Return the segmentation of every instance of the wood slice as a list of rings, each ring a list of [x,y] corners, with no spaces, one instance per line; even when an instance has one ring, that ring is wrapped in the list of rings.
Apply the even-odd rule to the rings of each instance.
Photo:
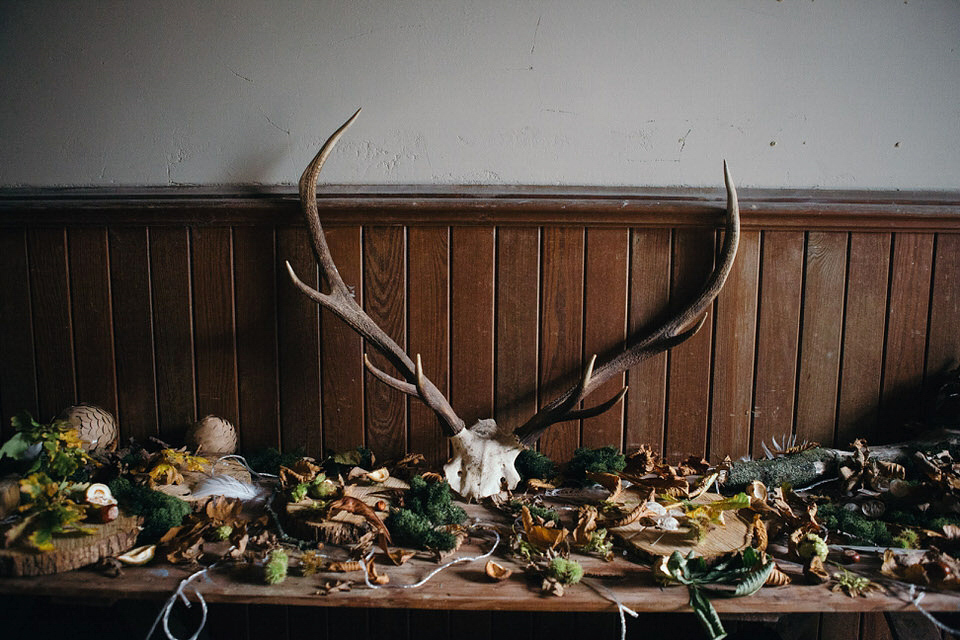
[[[96,533],[89,535],[55,536],[54,540],[55,550],[47,552],[40,552],[22,548],[0,549],[0,576],[31,576],[53,574],[71,570],[97,562],[102,558],[119,555],[133,547],[140,531],[140,517],[122,515],[113,521],[105,524],[84,525],[96,529]]]
[[[20,497],[19,478],[4,478],[0,480],[0,518],[6,517],[9,514],[14,512],[19,505]]]
[[[623,541],[629,548],[648,556],[669,556],[676,550],[686,556],[692,550],[696,555],[709,558],[742,550],[748,546],[751,540],[750,527],[748,523],[730,510],[724,514],[724,524],[713,526],[699,542],[689,538],[690,529],[681,525],[678,531],[669,532],[635,523],[620,528],[611,528],[611,532]],[[705,493],[694,501],[704,503],[724,498],[720,494]],[[632,508],[638,504],[640,499],[638,495],[628,490],[627,508]]]

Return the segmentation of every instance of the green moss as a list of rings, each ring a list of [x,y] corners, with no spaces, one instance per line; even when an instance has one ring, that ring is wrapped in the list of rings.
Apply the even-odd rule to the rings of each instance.
[[[266,583],[272,585],[281,583],[286,579],[288,568],[288,556],[286,552],[281,549],[274,549],[269,554],[266,562],[264,566],[264,578]]]
[[[346,475],[352,468],[357,466],[368,470],[372,468],[374,460],[373,451],[364,447],[358,447],[348,451],[337,453],[330,453],[323,464],[325,471],[333,477],[340,475]]]
[[[448,532],[437,530],[438,526],[462,523],[466,517],[464,510],[452,502],[452,495],[447,481],[429,482],[417,475],[410,482],[411,487],[405,499],[405,508],[393,510],[385,523],[398,544],[424,549],[450,550],[456,545],[456,538]]]
[[[228,540],[230,536],[233,532],[233,527],[229,525],[221,525],[214,530],[214,534],[215,538],[219,541],[224,541]]]
[[[526,506],[532,515],[541,518],[546,522],[553,521],[559,521],[560,517],[557,511],[532,504],[514,498],[507,503],[507,509],[515,516],[520,514],[523,506]]]
[[[436,549],[442,551],[453,549],[456,543],[456,539],[454,535],[448,532],[436,529],[431,521],[423,515],[408,509],[401,508],[393,510],[385,522],[395,543],[399,545],[423,549]]]
[[[575,450],[574,455],[567,468],[567,475],[570,480],[578,482],[584,482],[586,478],[585,473],[588,471],[594,473],[615,473],[623,470],[626,465],[625,456],[613,445],[594,449],[582,447]]]
[[[305,455],[304,450],[299,448],[292,452],[286,453],[281,453],[277,448],[268,448],[254,451],[246,455],[246,459],[251,468],[260,473],[266,473],[277,475],[281,466],[290,466]]]
[[[156,541],[171,528],[180,525],[184,517],[192,511],[190,505],[181,499],[145,487],[132,484],[128,479],[120,477],[109,483],[110,490],[121,507],[130,513],[144,517],[143,528],[139,537],[140,542],[149,542]]]
[[[881,521],[868,519],[858,512],[849,510],[838,504],[823,504],[818,507],[817,519],[831,531],[840,531],[852,537],[854,541],[863,544],[875,546],[890,546],[893,542],[893,537],[885,523]]]
[[[515,462],[515,467],[523,481],[531,478],[542,479],[546,479],[551,478],[556,475],[556,466],[554,462],[545,455],[532,449],[524,449],[518,456]]]
[[[560,557],[557,557],[552,559],[547,569],[547,576],[555,579],[562,584],[572,585],[578,583],[583,576],[583,568],[578,562]]]
[[[462,523],[466,517],[465,511],[460,507],[452,502],[452,495],[449,485],[446,481],[428,482],[419,475],[411,479],[409,492],[405,501],[405,507],[416,513],[425,516],[435,525],[458,524]]]
[[[723,489],[734,492],[743,491],[753,480],[758,480],[771,489],[786,484],[796,487],[803,487],[813,483],[835,472],[837,465],[837,455],[829,450],[820,447],[801,452],[772,459],[753,460],[734,463],[728,474]]]

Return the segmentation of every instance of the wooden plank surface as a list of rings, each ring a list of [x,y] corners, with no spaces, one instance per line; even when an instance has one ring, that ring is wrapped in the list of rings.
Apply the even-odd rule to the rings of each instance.
[[[729,455],[733,460],[750,453],[750,429],[752,420],[753,380],[754,373],[760,251],[760,232],[744,232],[741,236],[737,256],[732,270],[715,304],[713,371],[713,393],[712,397],[709,452],[711,460],[718,461]]]
[[[321,406],[319,307],[299,291],[291,282],[285,266],[277,269],[278,374],[280,394],[280,426],[282,449],[289,452],[302,449],[309,455],[323,455],[323,414]],[[277,229],[277,258],[283,266],[287,261],[301,280],[311,287],[318,288],[318,272],[306,234],[302,228],[284,228]],[[334,430],[332,439],[332,446],[338,445]],[[353,446],[362,445],[362,434],[359,440]],[[344,427],[343,434],[350,433]]]
[[[0,368],[0,405],[2,412],[0,423],[0,436],[5,440],[11,436],[10,418],[24,409],[38,418],[36,368],[34,354],[34,344],[26,234],[23,229],[0,229],[0,289],[3,293],[0,297],[0,348],[3,364]]]
[[[628,339],[632,341],[640,339],[654,329],[657,322],[664,318],[669,309],[671,262],[671,233],[670,229],[648,230],[633,229],[631,233],[630,295],[628,317]],[[627,382],[630,388],[626,400],[625,448],[630,451],[646,443],[659,453],[664,443],[667,381],[667,353],[660,353],[649,358],[628,371]]]
[[[575,383],[581,373],[584,232],[582,228],[551,228],[542,230],[541,249],[540,364],[539,371],[540,406],[547,404],[566,388]],[[551,426],[540,439],[540,451],[557,462],[569,460],[580,443],[579,423],[568,421]]]
[[[891,236],[886,234],[851,233],[841,369],[840,394],[838,400],[838,421],[835,442],[840,446],[846,446],[858,435],[875,432],[878,420],[887,304],[889,261]]]
[[[277,277],[274,233],[254,228],[238,227],[233,230],[236,326],[237,371],[239,412],[237,427],[241,450],[253,450],[268,447],[280,448],[280,438],[278,412],[279,396],[277,373],[276,289]]]
[[[99,406],[117,416],[117,388],[110,288],[110,267],[106,228],[88,228],[69,229],[68,234],[71,311],[73,322],[78,401]]]
[[[960,316],[960,234],[942,234],[937,237],[935,253],[926,362],[926,383],[927,397],[935,395],[939,382],[939,376],[960,365],[960,332],[957,327]]]
[[[29,230],[27,236],[30,271],[29,276],[34,339],[38,409],[37,419],[45,422],[76,401],[76,384],[73,357],[73,339],[70,310],[66,233],[63,228]]]
[[[860,615],[856,613],[825,613],[821,615],[820,640],[860,640]]]
[[[231,229],[199,227],[192,229],[192,251],[197,394],[197,410],[200,417],[212,414],[225,419],[236,425],[239,417],[234,295],[233,248]]]
[[[149,229],[151,288],[154,323],[154,351],[155,355],[157,404],[160,437],[170,443],[183,441],[187,428],[197,419],[193,319],[193,306],[189,230],[182,227],[158,227]]]
[[[799,439],[832,446],[835,432],[846,273],[848,234],[838,233],[812,232],[808,235],[805,264],[804,298],[797,398],[796,432]]]
[[[405,312],[406,272],[405,238],[404,229],[395,227],[370,227],[364,229],[364,309],[373,321],[403,349],[406,343],[406,316]],[[404,395],[375,380],[371,374],[366,373],[365,394],[366,446],[382,458],[402,456],[407,447],[406,399]],[[386,360],[367,343],[365,347],[374,365],[392,375],[399,375]]]
[[[596,353],[598,365],[624,349],[626,339],[629,263],[629,232],[625,229],[587,229],[586,234],[586,252],[584,275],[584,317],[583,358],[586,363]],[[620,449],[623,442],[623,402],[602,415],[581,421],[581,446],[592,447],[613,446]],[[584,407],[592,407],[616,395],[624,387],[626,375],[622,373],[610,379],[584,400]]]
[[[763,235],[760,286],[760,308],[757,333],[757,362],[755,383],[752,454],[762,454],[761,443],[765,442],[770,446],[774,437],[779,441],[793,432],[794,408],[804,252],[804,236],[798,232],[770,232]]]
[[[539,324],[539,261],[540,235],[538,229],[498,229],[496,303],[496,343],[495,418],[499,424],[516,428],[537,412]]]
[[[879,437],[887,441],[901,440],[904,423],[919,420],[920,412],[930,297],[934,239],[931,234],[896,234],[893,245],[890,289],[881,402],[883,418],[880,425]]]
[[[426,377],[432,381],[443,394],[447,394],[448,386],[450,331],[449,263],[450,233],[447,227],[432,228],[410,228],[408,237],[409,265],[409,354],[414,360],[419,353]],[[447,459],[448,447],[438,419],[432,410],[419,400],[411,398],[409,402],[410,450],[424,455],[427,465],[437,467]]]
[[[494,371],[494,291],[495,229],[468,229],[453,227],[452,232],[451,275],[451,330],[450,399],[457,414],[469,425],[480,419],[493,417]]]
[[[712,322],[706,322],[696,335],[671,350],[668,356],[669,391],[667,401],[667,417],[665,455],[672,463],[691,455],[704,456],[706,452],[709,412],[711,355],[712,351]],[[670,310],[677,311],[696,297],[706,281],[714,263],[715,232],[685,230],[674,232]],[[706,310],[713,318],[713,304]]]

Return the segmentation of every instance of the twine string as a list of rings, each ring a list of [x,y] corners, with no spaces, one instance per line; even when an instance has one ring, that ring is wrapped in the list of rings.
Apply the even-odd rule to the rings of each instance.
[[[192,608],[192,604],[187,597],[185,591],[188,585],[192,587],[194,593],[201,607],[201,619],[198,627],[188,640],[196,640],[206,624],[208,609],[207,605],[197,585],[190,585],[193,581],[202,576],[206,576],[208,571],[216,566],[215,564],[209,567],[199,570],[181,581],[177,588],[164,605],[147,634],[146,639],[150,639],[157,627],[162,622],[163,630],[168,640],[178,640],[169,629],[169,620],[170,614],[178,599],[182,601],[187,608]]]
[[[638,618],[639,614],[623,604],[617,595],[610,589],[604,585],[592,579],[586,578],[581,581],[601,596],[613,603],[617,606],[620,622],[621,636],[621,640],[626,640],[626,619],[625,614],[629,614],[632,618]]]

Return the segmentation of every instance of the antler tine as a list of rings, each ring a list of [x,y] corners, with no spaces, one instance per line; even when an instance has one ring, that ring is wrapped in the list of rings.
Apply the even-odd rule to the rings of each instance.
[[[322,272],[330,286],[330,294],[325,294],[304,283],[296,274],[290,264],[286,263],[291,280],[303,293],[341,319],[379,351],[405,378],[406,382],[392,377],[373,366],[365,354],[364,358],[367,368],[379,379],[394,388],[419,398],[436,413],[448,435],[454,435],[463,430],[464,424],[443,395],[431,381],[425,377],[419,362],[415,365],[402,348],[365,313],[341,278],[328,247],[319,217],[316,194],[317,182],[321,169],[338,141],[360,114],[359,108],[324,144],[305,170],[299,181],[299,192],[314,254]]]
[[[727,210],[724,240],[718,264],[697,296],[665,322],[645,337],[594,370],[595,355],[590,361],[580,382],[546,405],[523,425],[514,431],[523,444],[532,445],[553,424],[567,420],[593,417],[613,407],[625,395],[626,387],[609,400],[591,409],[573,410],[577,404],[611,377],[628,369],[655,354],[669,349],[692,337],[702,326],[706,318],[705,311],[719,293],[731,270],[737,252],[740,231],[739,208],[736,189],[730,176],[726,162],[724,162],[724,178],[727,195]],[[684,330],[694,319],[700,317],[694,326]]]

